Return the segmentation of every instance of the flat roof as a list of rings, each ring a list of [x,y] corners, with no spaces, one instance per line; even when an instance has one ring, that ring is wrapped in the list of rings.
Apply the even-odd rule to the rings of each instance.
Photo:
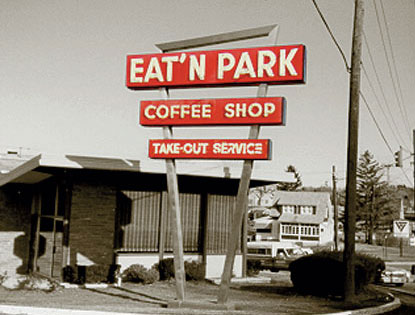
[[[10,183],[25,183],[29,184],[38,182],[46,178],[51,175],[36,171],[37,167],[72,169],[104,170],[111,171],[120,171],[162,174],[166,173],[165,161],[146,162],[118,157],[85,156],[79,155],[56,155],[46,154],[30,155],[8,154],[0,154],[0,186]],[[241,175],[243,162],[235,163],[228,162],[218,163],[207,163],[203,165],[203,160],[197,163],[186,161],[176,161],[176,170],[178,175],[198,176],[202,177],[225,178],[239,179]],[[292,174],[284,172],[281,173],[258,169],[254,167],[251,178],[253,180],[273,183],[280,182],[294,182],[295,180]]]

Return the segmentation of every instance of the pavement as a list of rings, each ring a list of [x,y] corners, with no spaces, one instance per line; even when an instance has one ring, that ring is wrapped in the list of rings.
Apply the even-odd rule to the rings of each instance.
[[[239,311],[231,304],[219,305],[215,303],[211,303],[192,301],[172,301],[167,308],[163,309],[157,308],[146,308],[133,313],[121,312],[90,310],[73,309],[37,307],[13,305],[0,304],[0,315],[43,315],[47,314],[60,315],[136,315],[159,314],[191,314],[195,315],[204,314],[249,314],[245,311]],[[336,312],[327,315],[354,315],[361,314],[369,315],[380,314],[394,310],[400,307],[401,304],[399,298],[394,298],[391,294],[391,302],[385,304],[380,306],[355,310]],[[232,279],[232,283],[272,283],[272,278],[268,275],[258,278],[236,278]],[[408,283],[408,288],[415,293],[415,283]],[[212,282],[219,284],[221,279],[211,279]]]

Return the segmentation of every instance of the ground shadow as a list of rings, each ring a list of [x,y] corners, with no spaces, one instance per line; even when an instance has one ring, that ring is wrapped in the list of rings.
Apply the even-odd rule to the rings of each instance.
[[[246,291],[264,293],[283,295],[290,296],[298,294],[292,286],[282,286],[274,284],[258,284],[254,285],[244,285],[232,288],[238,290],[242,291]]]
[[[17,274],[26,274],[28,271],[28,266],[30,258],[28,254],[30,244],[29,241],[29,236],[25,233],[15,238],[14,242],[13,253],[14,255],[22,260],[22,264],[16,268]],[[38,257],[44,256],[46,249],[46,239],[41,235],[39,236]]]
[[[156,297],[152,296],[142,293],[141,293],[131,290],[120,287],[119,287],[114,288],[114,289],[122,291],[133,294],[141,296],[147,298],[159,301],[165,303],[167,302],[163,299]]]
[[[99,294],[110,296],[137,302],[155,305],[157,305],[161,307],[167,307],[167,302],[163,301],[158,298],[153,297],[133,291],[120,289],[123,291],[125,291],[128,293],[132,293],[136,295],[143,297],[141,298],[133,297],[126,294],[119,293],[115,293],[102,290],[90,288],[86,288],[85,290]]]

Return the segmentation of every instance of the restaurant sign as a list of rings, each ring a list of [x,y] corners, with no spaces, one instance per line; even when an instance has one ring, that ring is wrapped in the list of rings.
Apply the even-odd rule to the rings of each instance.
[[[146,126],[164,126],[168,125],[173,126],[194,125],[250,125],[254,124],[269,125],[285,125],[285,99],[282,97],[263,97],[261,98],[240,98],[218,99],[170,100],[153,100],[141,101],[140,105],[140,124]]]
[[[265,160],[270,159],[270,140],[264,139],[206,139],[202,140],[198,139],[165,139],[161,140],[149,140],[149,157],[157,159],[157,158],[164,159],[168,158],[181,159],[249,159]]]
[[[256,85],[261,83],[274,84],[292,84],[305,82],[305,45],[291,45],[287,46],[276,46],[235,49],[179,52],[169,53],[127,55],[126,84],[127,88],[136,89],[167,87],[219,86],[234,85]]]

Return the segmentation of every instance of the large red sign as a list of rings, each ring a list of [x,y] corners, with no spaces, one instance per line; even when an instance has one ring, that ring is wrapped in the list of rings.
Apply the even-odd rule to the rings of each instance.
[[[140,124],[145,126],[186,125],[244,125],[248,124],[285,125],[285,99],[282,97],[264,97],[262,98],[242,98],[187,100],[165,100],[141,101],[140,112]]]
[[[291,45],[289,46],[278,46],[223,50],[195,51],[168,53],[133,55],[127,56],[127,63],[126,84],[128,88],[137,89],[147,88],[168,87],[210,86],[229,85],[250,85],[262,83],[274,84],[305,83],[305,45]]]
[[[181,139],[167,139],[163,140],[149,140],[149,157],[154,158],[167,159],[165,158],[184,159],[262,159],[260,160],[270,159],[270,141],[265,139],[239,139],[235,140],[231,139],[209,139],[205,140]]]

